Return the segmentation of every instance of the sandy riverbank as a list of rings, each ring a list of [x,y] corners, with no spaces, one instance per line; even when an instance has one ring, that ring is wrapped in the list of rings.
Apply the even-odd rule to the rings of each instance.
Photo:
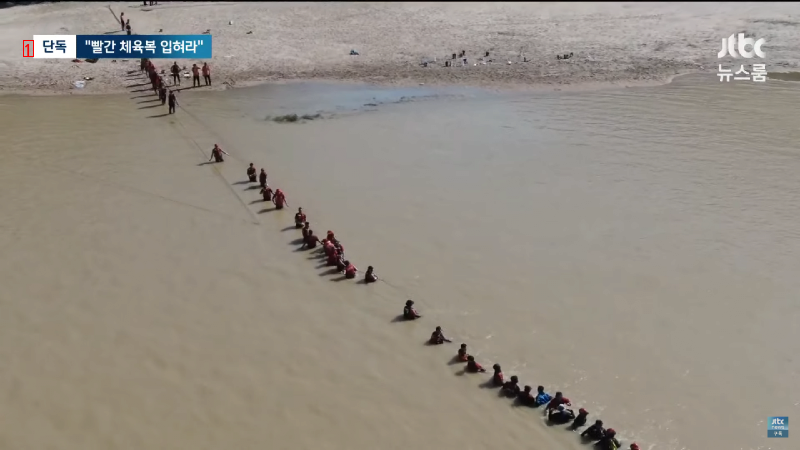
[[[113,13],[125,12],[137,34],[195,34],[210,29],[214,39],[213,75],[217,87],[241,86],[269,80],[320,79],[398,84],[416,83],[559,88],[602,84],[631,85],[663,82],[680,73],[714,69],[719,36],[744,30],[773,42],[789,42],[793,32],[792,4],[772,4],[768,11],[759,4],[572,3],[568,4],[514,3],[202,3],[162,3],[152,8],[131,2],[106,5],[98,3],[74,3],[21,6],[0,10],[0,66],[0,92],[53,93],[101,93],[124,92],[123,75],[136,66],[136,62],[75,63],[59,60],[22,60],[17,43],[36,34],[81,34],[120,33]],[[798,50],[770,43],[768,50],[770,67],[797,67]],[[468,67],[441,67],[445,57],[465,49],[470,60]],[[72,89],[72,81],[93,77],[84,90]],[[495,63],[472,66],[488,50]],[[554,55],[573,52],[574,58],[558,62]],[[420,67],[421,60],[438,59],[431,67]],[[361,56],[349,56],[350,49],[356,49]]]

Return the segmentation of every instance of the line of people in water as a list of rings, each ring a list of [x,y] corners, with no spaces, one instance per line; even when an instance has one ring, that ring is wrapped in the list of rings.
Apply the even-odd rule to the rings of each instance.
[[[301,249],[315,249],[319,245],[325,254],[327,265],[335,267],[338,272],[344,274],[345,279],[355,279],[358,273],[357,267],[345,257],[343,244],[337,239],[332,231],[328,230],[324,239],[320,239],[311,228],[304,210],[300,207],[295,215],[295,227],[302,231],[302,240]],[[265,202],[272,201],[278,211],[288,205],[285,194],[279,189],[273,190],[268,183],[268,176],[264,168],[258,169],[251,162],[246,172],[249,182],[254,183],[258,182],[261,188],[260,192]],[[211,152],[211,157],[208,161],[224,162],[224,155],[229,155],[216,144]],[[379,281],[373,267],[369,266],[364,275],[364,282],[368,284]]]
[[[500,389],[501,395],[513,399],[522,405],[534,408],[544,407],[544,412],[549,422],[555,424],[570,424],[568,428],[573,431],[587,425],[589,413],[585,408],[579,408],[577,415],[571,407],[571,401],[560,392],[556,392],[553,396],[546,392],[544,386],[539,386],[534,394],[531,386],[527,385],[520,387],[519,378],[515,375],[506,378],[499,364],[493,364],[492,369],[492,376],[487,384]],[[602,419],[596,421],[581,432],[581,438],[589,442],[595,442],[597,450],[618,450],[623,447],[616,436],[616,431],[612,428],[605,428]],[[468,353],[467,344],[462,343],[454,357],[455,361],[465,364],[464,373],[484,373],[488,371]],[[437,326],[429,338],[428,345],[440,345],[453,342],[445,336],[441,327]],[[415,309],[413,300],[407,300],[403,310],[402,319],[407,320],[416,320],[423,316]],[[638,444],[634,443],[629,445],[629,450],[639,450]]]
[[[589,411],[580,407],[576,415],[570,401],[562,392],[556,392],[552,397],[543,386],[538,386],[535,394],[529,384],[521,388],[517,375],[512,375],[507,381],[499,363],[492,366],[492,376],[488,383],[500,389],[501,394],[531,408],[543,407],[548,421],[554,424],[570,424],[568,429],[575,430],[588,424]],[[311,228],[306,215],[302,208],[298,208],[294,218],[295,228],[302,230],[302,249],[315,249],[319,244],[327,257],[327,265],[333,266],[348,279],[355,279],[359,270],[346,258],[343,244],[337,239],[332,231],[328,230],[324,239],[320,239]],[[622,448],[613,428],[605,428],[602,419],[596,421],[581,432],[581,437],[590,442],[594,442],[598,450],[618,450]],[[288,205],[285,195],[280,189],[273,190],[267,183],[268,175],[263,167],[259,173],[252,162],[247,169],[247,176],[250,183],[259,183],[264,201],[272,201],[278,211]],[[464,371],[468,373],[484,373],[488,371],[468,353],[467,344],[462,343],[454,358],[458,362],[465,364]],[[414,307],[414,301],[409,299],[405,304],[401,318],[406,321],[419,319],[423,316]],[[437,326],[427,342],[431,345],[440,345],[453,342],[445,336],[441,327]],[[209,161],[224,162],[224,155],[230,155],[215,143]],[[370,265],[364,275],[364,283],[374,283],[379,279]],[[638,444],[634,443],[629,445],[629,450],[640,450]]]

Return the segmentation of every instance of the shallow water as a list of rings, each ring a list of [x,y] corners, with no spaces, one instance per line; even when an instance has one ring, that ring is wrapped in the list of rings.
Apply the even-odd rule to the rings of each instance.
[[[541,424],[540,413],[511,408],[463,377],[454,379],[457,367],[444,365],[453,351],[419,346],[437,324],[486,364],[497,362],[525,383],[560,391],[619,431],[626,446],[634,440],[649,449],[788,449],[790,440],[766,440],[766,416],[793,415],[798,409],[798,273],[800,168],[793,112],[798,90],[790,83],[721,84],[706,76],[689,76],[662,87],[588,93],[493,94],[470,91],[397,90],[294,84],[209,93],[181,92],[182,110],[173,118],[128,97],[0,99],[0,118],[14,130],[7,147],[1,199],[4,259],[0,355],[17,368],[0,379],[7,396],[0,417],[32,426],[44,417],[69,422],[40,435],[62,437],[52,448],[127,448],[131,444],[177,448],[255,448],[267,438],[285,448],[487,447],[580,448],[577,437]],[[373,264],[386,282],[368,287],[333,282],[292,246],[291,211],[269,214],[240,180],[249,161],[268,170],[271,185],[286,190],[290,207],[303,206],[318,233],[332,228],[360,269]],[[107,444],[105,427],[62,418],[85,410],[116,411],[116,444]],[[425,316],[423,323],[389,325],[406,298],[414,298]],[[198,166],[215,141],[232,154],[223,166]],[[295,124],[273,124],[265,116],[320,112],[324,118]],[[75,382],[46,395],[50,371]],[[62,346],[48,363],[34,357],[46,345]],[[52,183],[35,177],[39,162],[52,169]],[[22,440],[20,428],[7,425],[0,438]],[[40,448],[46,437],[29,438],[21,448]],[[12,409],[27,402],[50,410]],[[114,329],[137,331],[111,339]],[[143,369],[152,358],[161,370]]]

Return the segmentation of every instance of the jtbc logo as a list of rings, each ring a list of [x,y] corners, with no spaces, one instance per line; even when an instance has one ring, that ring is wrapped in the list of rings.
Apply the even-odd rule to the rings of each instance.
[[[760,58],[765,58],[765,53],[761,50],[761,46],[765,43],[765,39],[761,38],[756,41],[752,38],[745,38],[744,33],[738,33],[738,52],[742,57],[747,59],[752,58],[756,55]],[[718,58],[722,58],[729,54],[734,58],[738,58],[736,49],[737,45],[737,39],[733,34],[727,38],[722,38],[722,48],[718,54]],[[744,50],[747,45],[751,46],[753,50],[751,51]]]

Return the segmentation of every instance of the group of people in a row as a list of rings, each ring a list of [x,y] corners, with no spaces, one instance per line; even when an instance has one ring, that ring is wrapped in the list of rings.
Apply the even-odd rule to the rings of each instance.
[[[528,385],[521,388],[518,377],[514,375],[507,380],[499,364],[494,364],[492,368],[493,374],[489,382],[493,386],[499,388],[504,396],[514,399],[522,405],[534,408],[545,406],[545,413],[549,422],[556,424],[570,424],[570,429],[575,430],[586,425],[589,413],[586,409],[580,408],[576,415],[568,398],[564,397],[562,392],[557,392],[552,396],[546,392],[544,386],[538,386],[536,394],[532,391],[532,387]],[[603,420],[597,420],[581,433],[581,437],[592,442],[596,442],[598,448],[602,450],[618,450],[622,448],[613,428],[604,428]],[[464,371],[468,373],[483,373],[488,371],[468,353],[467,345],[462,343],[454,358],[457,361],[466,364]],[[413,300],[407,300],[402,314],[403,320],[413,320],[423,317],[415,308]],[[437,326],[432,333],[428,342],[431,345],[439,345],[453,342],[445,336],[441,327]],[[629,450],[639,450],[638,444],[634,443],[629,445]]]
[[[302,242],[301,249],[315,249],[319,244],[325,255],[328,266],[335,267],[338,272],[343,273],[346,279],[354,279],[358,273],[358,268],[345,257],[343,244],[337,239],[332,231],[328,230],[325,238],[320,239],[310,227],[307,217],[302,208],[298,208],[295,218],[295,227],[302,231]],[[284,193],[279,189],[273,190],[267,183],[268,175],[263,167],[259,173],[252,162],[247,170],[248,180],[253,183],[259,182],[261,189],[260,193],[265,201],[272,201],[277,209],[283,209],[284,205],[288,206]],[[366,283],[376,282],[378,279],[371,265],[366,271],[364,279]],[[223,162],[222,154],[227,154],[215,144],[211,159],[216,159],[217,162]]]
[[[531,385],[520,387],[519,378],[515,375],[506,380],[500,364],[493,364],[493,375],[489,382],[492,386],[500,388],[502,394],[517,401],[522,405],[534,408],[544,406],[548,421],[555,424],[564,424],[571,423],[570,429],[575,430],[586,425],[589,413],[581,407],[576,415],[569,399],[563,396],[563,392],[557,392],[552,397],[543,386],[537,386],[537,392],[533,393]],[[314,249],[320,244],[327,259],[327,265],[333,266],[348,279],[355,279],[359,270],[345,256],[343,244],[337,239],[332,231],[328,230],[325,238],[321,240],[313,231],[302,208],[299,207],[294,219],[296,228],[302,231],[302,242],[301,249]],[[603,420],[597,420],[581,433],[581,437],[595,442],[600,450],[620,450],[621,445],[613,428],[604,428]],[[246,171],[249,182],[259,182],[264,201],[272,201],[278,210],[288,206],[284,193],[279,189],[273,191],[267,182],[267,172],[262,168],[259,174],[252,162]],[[465,365],[464,371],[468,373],[483,373],[488,371],[468,353],[466,343],[461,345],[454,358]],[[402,313],[402,320],[416,320],[423,316],[415,309],[413,300],[407,300]],[[429,345],[439,345],[453,342],[445,336],[441,327],[437,326],[430,336]],[[215,143],[209,161],[224,162],[223,155],[229,155]],[[373,283],[379,279],[370,265],[365,274],[365,283]],[[636,442],[629,445],[629,450],[640,450]]]
[[[169,102],[169,114],[174,114],[178,103],[174,90],[168,89],[166,83],[151,60],[147,58],[141,58],[140,68],[142,72],[146,72],[150,80],[153,90],[161,101],[162,105]]]

